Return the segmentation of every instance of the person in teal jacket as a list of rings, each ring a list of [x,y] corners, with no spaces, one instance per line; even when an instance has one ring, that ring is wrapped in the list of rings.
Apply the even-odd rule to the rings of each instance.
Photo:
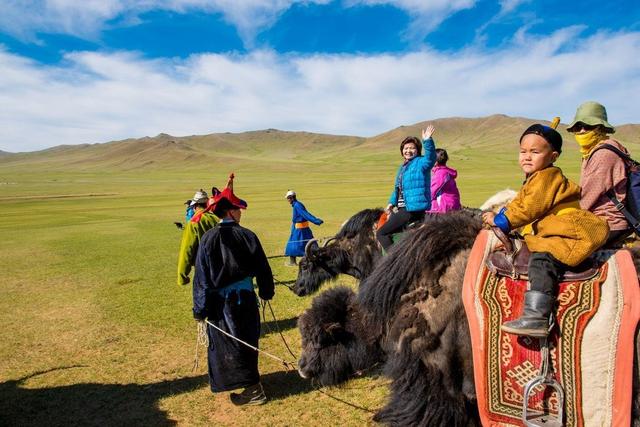
[[[219,218],[212,213],[208,207],[208,196],[205,191],[201,190],[194,195],[192,201],[194,209],[194,214],[184,227],[178,259],[178,264],[177,281],[178,285],[186,285],[190,283],[189,275],[192,268],[195,264],[199,244],[203,235],[219,223]]]
[[[404,226],[410,222],[422,220],[426,211],[431,208],[431,199],[430,180],[431,170],[436,160],[435,146],[432,136],[435,130],[434,126],[430,125],[422,131],[422,144],[418,138],[412,136],[404,139],[400,145],[400,151],[404,161],[400,167],[396,176],[394,189],[391,195],[386,210],[389,217],[386,223],[377,230],[376,237],[385,251],[393,244],[392,235],[402,230]]]

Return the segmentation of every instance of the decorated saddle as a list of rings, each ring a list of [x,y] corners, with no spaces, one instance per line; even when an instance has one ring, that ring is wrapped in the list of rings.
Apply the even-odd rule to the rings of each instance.
[[[640,294],[636,272],[629,251],[599,251],[590,263],[565,276],[559,286],[556,325],[548,338],[543,340],[509,334],[500,330],[501,323],[520,317],[527,287],[526,270],[521,259],[518,269],[512,266],[517,254],[514,248],[507,248],[495,259],[496,248],[504,246],[494,234],[483,229],[478,236],[469,257],[463,288],[463,300],[469,324],[473,349],[474,375],[479,411],[484,426],[558,425],[575,426],[628,426],[630,422],[634,339],[636,326],[640,317]]]

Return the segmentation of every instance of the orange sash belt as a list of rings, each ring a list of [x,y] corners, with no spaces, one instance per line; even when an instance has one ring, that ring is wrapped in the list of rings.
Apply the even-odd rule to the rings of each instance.
[[[309,223],[308,221],[304,221],[304,222],[295,223],[295,228],[300,229],[304,228],[308,228],[309,227]]]

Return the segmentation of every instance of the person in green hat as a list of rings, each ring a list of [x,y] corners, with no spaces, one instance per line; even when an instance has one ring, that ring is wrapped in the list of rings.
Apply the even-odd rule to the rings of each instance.
[[[577,110],[573,121],[566,130],[573,134],[579,146],[582,157],[580,185],[581,189],[580,207],[606,219],[610,229],[609,236],[603,247],[615,247],[620,245],[623,240],[631,234],[633,230],[623,214],[607,196],[606,192],[613,189],[618,200],[624,203],[626,197],[627,179],[625,163],[619,155],[608,149],[600,149],[605,143],[627,154],[627,149],[619,142],[609,136],[615,132],[615,128],[609,123],[605,107],[598,102],[588,101],[580,105]]]

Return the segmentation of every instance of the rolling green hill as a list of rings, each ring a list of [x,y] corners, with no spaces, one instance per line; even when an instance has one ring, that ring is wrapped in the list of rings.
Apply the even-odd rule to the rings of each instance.
[[[420,129],[433,122],[437,130],[435,136],[438,146],[447,148],[451,154],[459,154],[460,158],[466,159],[473,153],[491,153],[505,160],[514,154],[506,148],[516,143],[523,129],[536,120],[496,115],[473,119],[463,118],[445,118],[400,127],[372,137],[327,135],[304,132],[289,132],[272,129],[239,133],[222,133],[178,137],[165,134],[149,137],[95,144],[63,145],[35,152],[13,154],[0,152],[0,170],[31,167],[49,170],[98,171],[102,170],[123,171],[143,169],[148,170],[182,170],[196,166],[227,165],[240,165],[253,162],[288,163],[293,162],[312,163],[328,161],[342,163],[349,163],[370,160],[394,160],[399,142],[408,135],[420,135]],[[640,125],[624,125],[619,127],[616,136],[628,145],[632,151],[640,147]],[[565,127],[561,125],[561,130],[565,139],[565,151],[570,153],[577,151],[572,137],[564,131]]]

